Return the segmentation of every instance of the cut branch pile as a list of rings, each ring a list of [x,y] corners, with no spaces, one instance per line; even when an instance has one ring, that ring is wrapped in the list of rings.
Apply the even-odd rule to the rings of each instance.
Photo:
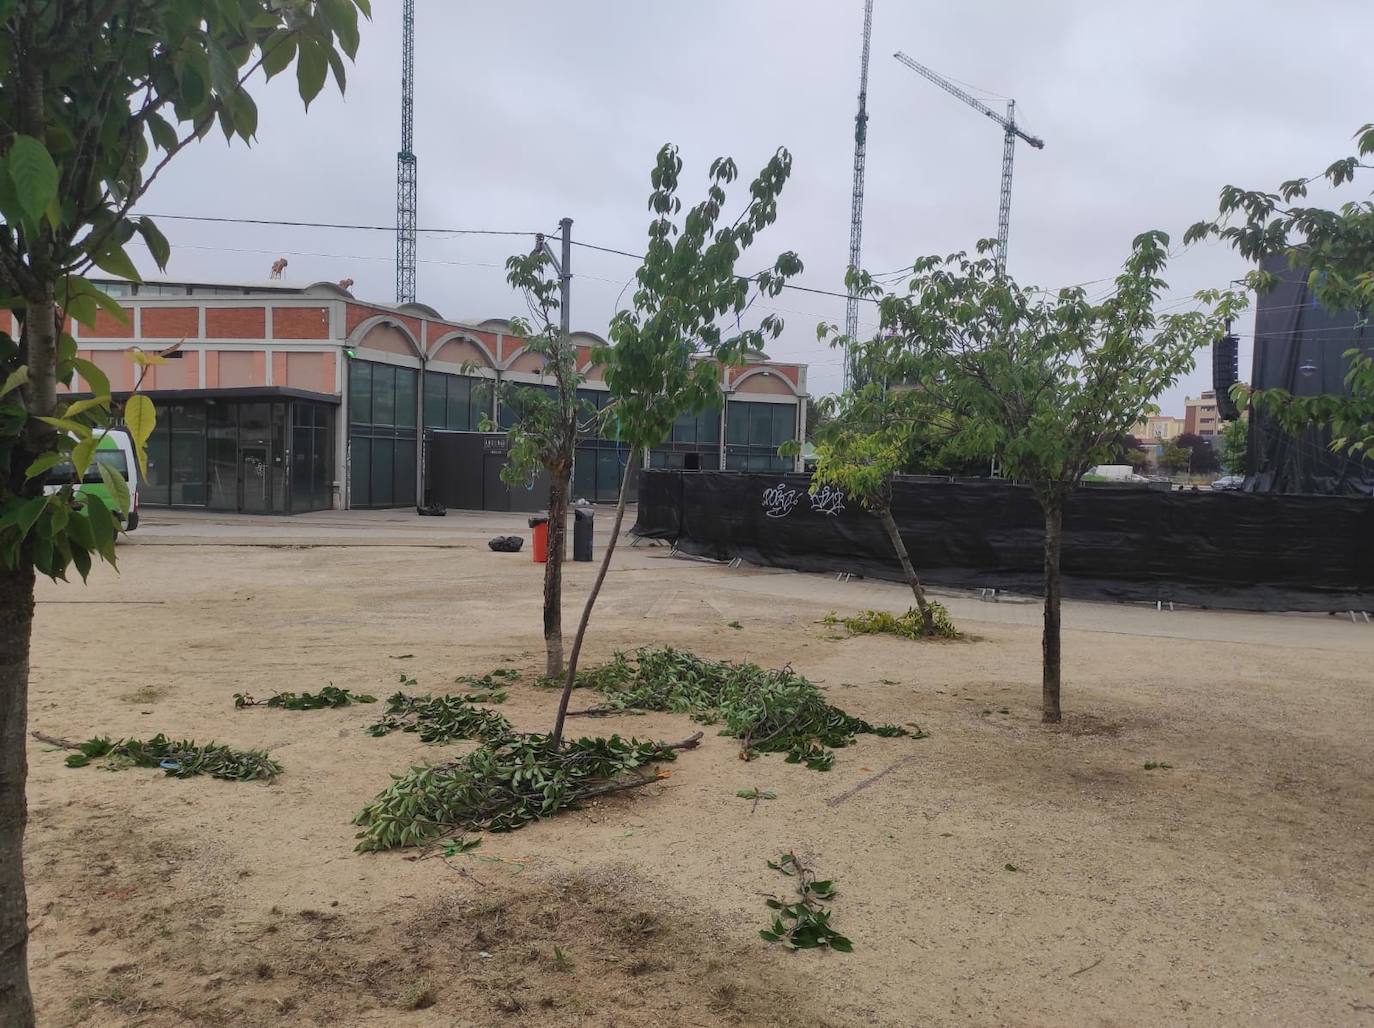
[[[473,830],[511,831],[600,795],[641,787],[666,777],[666,772],[653,772],[648,766],[676,759],[676,751],[697,746],[699,734],[678,743],[643,742],[614,735],[609,738],[582,738],[556,749],[548,735],[514,734],[483,746],[453,762],[436,766],[414,767],[398,778],[355,816],[354,823],[359,826],[357,850],[366,851],[430,844],[453,832]]]
[[[926,634],[921,613],[917,608],[909,608],[904,614],[897,616],[885,611],[866,610],[850,617],[841,618],[833,611],[822,620],[827,625],[843,624],[853,635],[868,634],[892,634],[919,641],[935,638],[958,639],[962,636],[954,626],[947,609],[939,602],[930,602],[929,607],[932,615],[934,634]]]
[[[414,696],[398,692],[389,697],[386,715],[366,730],[372,735],[380,737],[395,731],[416,732],[425,743],[442,743],[456,740],[479,739],[485,742],[497,741],[511,734],[512,726],[502,714],[473,705],[479,702],[497,702],[505,698],[504,694],[485,693],[435,696],[425,695]]]
[[[336,709],[354,704],[368,704],[377,702],[376,697],[368,694],[355,694],[346,689],[337,688],[331,684],[325,687],[318,693],[279,692],[261,701],[246,693],[235,693],[233,698],[236,709],[257,706],[294,710]]]
[[[149,740],[123,739],[115,741],[107,737],[96,737],[83,742],[75,742],[46,735],[36,731],[32,735],[40,741],[75,751],[65,759],[68,767],[84,767],[99,759],[106,770],[120,770],[131,767],[161,768],[170,777],[187,778],[204,774],[216,778],[233,781],[271,780],[283,771],[281,765],[261,751],[233,749],[213,742],[201,745],[189,740],[175,742],[160,734]]]
[[[619,653],[613,662],[597,670],[594,687],[605,696],[605,705],[579,713],[594,716],[623,711],[666,711],[690,713],[697,722],[724,724],[722,734],[741,740],[743,760],[765,753],[784,752],[788,763],[803,763],[812,770],[825,771],[833,765],[833,750],[851,745],[858,734],[925,737],[919,726],[912,731],[892,724],[874,725],[828,704],[820,688],[788,667],[770,672],[754,664],[711,661],[673,648],[645,648],[628,658]]]

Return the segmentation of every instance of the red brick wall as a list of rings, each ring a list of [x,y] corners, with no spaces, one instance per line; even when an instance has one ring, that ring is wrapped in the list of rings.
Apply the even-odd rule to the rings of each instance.
[[[199,314],[197,308],[172,307],[160,308],[144,307],[141,317],[142,337],[146,339],[175,339],[199,336]]]
[[[132,312],[128,308],[124,308],[128,321],[124,323],[119,322],[114,316],[102,309],[97,310],[95,321],[93,328],[83,330],[81,334],[85,337],[92,338],[132,338],[133,334]]]
[[[216,339],[264,339],[266,333],[264,308],[260,307],[217,308],[209,306],[206,310],[206,330],[207,338]]]
[[[273,337],[280,339],[298,339],[325,340],[330,339],[328,308],[293,308],[273,307]]]

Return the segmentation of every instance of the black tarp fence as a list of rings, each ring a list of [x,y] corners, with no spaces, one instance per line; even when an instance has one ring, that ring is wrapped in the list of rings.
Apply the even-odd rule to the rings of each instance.
[[[1344,354],[1355,348],[1374,355],[1374,326],[1362,327],[1357,312],[1330,312],[1316,303],[1303,270],[1289,268],[1284,258],[1275,257],[1265,260],[1263,268],[1278,277],[1274,288],[1257,299],[1252,384],[1257,389],[1283,389],[1297,396],[1348,394],[1344,379],[1351,362]],[[1328,427],[1314,426],[1292,435],[1285,431],[1274,417],[1262,411],[1251,414],[1249,442],[1250,478],[1245,488],[1258,492],[1315,493],[1334,495],[1374,495],[1374,461],[1331,451],[1332,434]]]
[[[1176,492],[1095,486],[1078,490],[1066,506],[1061,564],[1065,596],[1094,600],[1161,602],[1252,611],[1325,611],[1374,610],[1374,500],[1366,498],[1221,492]],[[836,490],[809,495],[809,476],[654,470],[640,474],[637,535],[670,540],[686,553],[812,572],[848,572],[888,580],[901,580],[900,567],[878,519]],[[924,582],[952,588],[989,588],[1040,596],[1043,577],[1043,518],[1030,488],[996,480],[948,481],[900,479],[894,487],[893,515]]]

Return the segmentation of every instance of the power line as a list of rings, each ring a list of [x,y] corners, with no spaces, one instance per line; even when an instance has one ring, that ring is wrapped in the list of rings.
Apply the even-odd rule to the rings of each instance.
[[[394,234],[397,230],[395,226],[299,221],[251,218],[199,216],[167,214],[144,214],[138,211],[138,215],[160,220],[173,220],[218,223],[263,225],[278,227],[296,227],[364,231],[376,231]],[[415,232],[449,235],[522,236],[533,237],[539,233],[530,231],[467,229],[416,228]]]

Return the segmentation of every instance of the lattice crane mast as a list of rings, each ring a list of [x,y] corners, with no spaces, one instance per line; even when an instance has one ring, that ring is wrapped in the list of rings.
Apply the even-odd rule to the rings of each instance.
[[[1005,269],[1008,242],[1015,142],[1017,136],[1036,149],[1043,149],[1044,142],[1020,129],[1015,123],[1015,101],[1009,99],[1005,116],[995,111],[969,93],[932,70],[899,51],[894,55],[900,62],[1000,125],[1004,132],[1004,140],[996,258],[999,269]]]
[[[416,298],[417,198],[417,158],[413,151],[415,24],[415,0],[403,0],[401,147],[397,155],[396,266],[396,300],[397,304],[414,302]]]
[[[850,267],[857,268],[861,266],[861,256],[864,186],[866,155],[866,130],[868,118],[866,106],[873,0],[865,0],[860,85],[858,97],[858,108],[855,120],[855,141],[850,234],[848,261]],[[858,295],[852,288],[848,294],[846,310],[845,333],[850,340],[856,339],[858,331]],[[844,362],[843,384],[846,389],[853,383],[855,371],[851,354],[847,351]]]

